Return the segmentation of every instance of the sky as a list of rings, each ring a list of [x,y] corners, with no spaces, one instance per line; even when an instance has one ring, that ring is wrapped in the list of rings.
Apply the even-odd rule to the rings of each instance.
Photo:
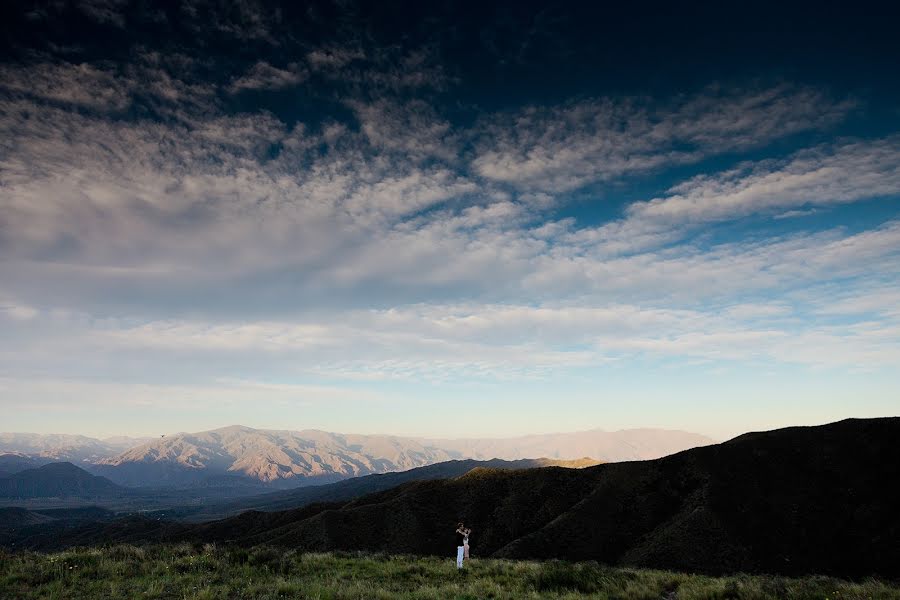
[[[848,4],[611,7],[610,3],[531,2],[242,2],[95,0],[79,3],[12,0],[0,14],[0,430],[111,436],[205,430],[237,423],[253,427],[452,437],[504,437],[530,433],[645,427],[684,429],[723,440],[746,431],[900,414],[900,48],[890,15]]]

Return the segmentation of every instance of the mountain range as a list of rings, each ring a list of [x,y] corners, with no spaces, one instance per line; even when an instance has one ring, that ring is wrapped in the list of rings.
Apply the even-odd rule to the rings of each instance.
[[[120,485],[154,487],[203,486],[289,488],[327,483],[364,475],[401,471],[451,460],[476,459],[496,459],[510,460],[548,458],[564,460],[590,457],[599,461],[641,460],[652,459],[688,448],[711,444],[713,440],[697,434],[659,429],[641,429],[610,432],[596,430],[566,434],[536,435],[505,439],[428,439],[378,435],[351,435],[312,430],[295,431],[255,429],[241,426],[233,426],[204,432],[176,434],[144,441],[122,451],[109,440],[95,440],[81,436],[37,436],[33,434],[0,434],[0,452],[17,452],[17,456],[46,462],[52,459],[73,462]],[[129,439],[117,441],[119,445],[128,444]]]
[[[93,464],[103,459],[120,453],[130,448],[150,440],[152,438],[135,438],[120,436],[103,439],[98,439],[80,435],[62,434],[44,434],[0,432],[0,455],[17,455],[33,459],[37,466],[51,462],[64,462]]]
[[[610,432],[598,429],[575,432],[532,435],[511,438],[485,439],[426,439],[422,441],[428,445],[444,449],[461,457],[482,460],[497,458],[505,460],[544,458],[572,460],[582,457],[592,457],[605,462],[614,462],[655,459],[690,448],[712,444],[713,440],[705,436],[681,431],[646,428],[614,431]]]
[[[426,446],[414,440],[385,436],[344,435],[313,430],[293,431],[257,430],[239,425],[200,433],[180,433],[138,446],[114,457],[99,461],[94,470],[122,484],[134,486],[172,484],[187,484],[214,477],[232,476],[275,486],[291,486],[327,483],[355,476],[402,470],[449,460],[454,457],[444,450]]]
[[[452,556],[454,524],[461,519],[472,528],[472,555],[514,558],[553,558],[698,572],[759,572],[789,574],[816,573],[856,577],[870,575],[900,577],[900,446],[900,418],[852,419],[819,427],[798,427],[744,435],[724,443],[688,450],[656,460],[613,463],[577,469],[551,467],[511,470],[478,467],[454,478],[412,481],[347,500],[337,498],[277,512],[250,511],[222,520],[191,524],[137,515],[69,523],[62,527],[39,523],[0,530],[0,544],[10,547],[45,549],[97,543],[179,541],[247,546],[264,544],[309,551],[351,550]]]

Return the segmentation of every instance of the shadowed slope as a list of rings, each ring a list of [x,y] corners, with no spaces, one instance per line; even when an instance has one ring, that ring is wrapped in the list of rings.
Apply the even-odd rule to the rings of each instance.
[[[246,545],[271,544],[307,550],[361,550],[452,555],[454,524],[461,519],[473,528],[473,556],[554,558],[710,572],[740,571],[900,576],[900,485],[899,418],[844,421],[824,426],[748,434],[719,445],[690,450],[656,461],[609,464],[578,470],[551,467],[517,471],[477,468],[456,479],[411,482],[347,502],[313,505],[298,510],[275,513],[247,513],[230,519],[194,526],[139,519],[106,524],[92,531],[89,525],[72,530],[70,543],[133,541],[215,541]],[[28,547],[57,547],[66,541],[34,543],[33,531],[16,538]]]
[[[723,444],[688,451],[656,461],[605,465],[592,470],[602,473],[596,490],[545,527],[514,541],[497,552],[497,556],[590,559],[630,565],[716,571],[821,572],[855,574],[874,572],[897,574],[900,555],[900,518],[895,508],[900,505],[900,453],[894,440],[900,435],[900,419],[848,420],[821,427],[793,428],[744,435]]]
[[[326,510],[310,518],[252,536],[248,543],[266,542],[315,549],[358,549],[445,554],[452,545],[451,534],[456,519],[463,519],[474,528],[473,547],[479,555],[597,560],[608,563],[722,572],[735,570],[795,573],[896,574],[900,560],[900,486],[900,456],[895,441],[900,435],[900,419],[848,420],[822,427],[794,428],[745,435],[723,444],[691,450],[656,461],[609,464],[577,471],[551,468],[517,472],[477,469],[455,480],[412,483],[346,503],[340,510]]]
[[[353,500],[338,510],[326,510],[306,520],[261,533],[253,538],[254,543],[275,543],[311,549],[356,549],[424,554],[445,554],[454,546],[453,531],[459,519],[474,527],[479,551],[484,555],[500,548],[507,542],[540,527],[566,510],[593,487],[594,480],[577,470],[551,467],[518,471],[478,468],[457,479],[414,482],[380,493]]]
[[[582,468],[596,465],[600,462],[587,457],[577,460],[527,459],[508,461],[496,459],[487,461],[469,460],[453,460],[399,472],[362,476],[335,483],[268,493],[218,504],[212,504],[206,511],[191,515],[191,520],[201,520],[204,515],[210,518],[232,514],[245,510],[272,511],[299,508],[312,503],[324,503],[345,502],[364,495],[387,490],[407,482],[455,478],[479,467],[502,469],[525,469],[552,466],[571,468]]]
[[[4,477],[29,469],[37,468],[48,461],[34,458],[30,456],[18,453],[4,453],[0,455],[0,477]]]
[[[114,484],[106,478],[94,476],[70,463],[63,462],[48,464],[35,469],[28,469],[0,479],[0,497],[15,498],[67,497],[74,496],[93,497],[124,493],[124,489]]]

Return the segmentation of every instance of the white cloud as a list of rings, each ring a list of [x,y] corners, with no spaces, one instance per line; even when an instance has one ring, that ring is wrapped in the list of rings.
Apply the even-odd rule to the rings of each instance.
[[[362,60],[366,58],[365,54],[362,50],[335,46],[336,47],[319,48],[308,53],[306,57],[313,69],[340,69],[355,60]]]
[[[328,45],[307,52],[306,59],[312,71],[328,80],[358,89],[361,97],[371,97],[374,91],[376,96],[414,90],[444,90],[452,80],[429,47],[407,50],[394,46],[363,47],[362,40],[354,40],[342,46]]]
[[[158,113],[182,119],[191,114],[208,114],[216,109],[215,86],[206,82],[188,81],[198,64],[196,60],[176,52],[163,55],[156,52],[136,52],[133,62],[118,68],[106,63],[38,62],[24,68],[0,64],[0,96],[7,110],[14,109],[22,116],[40,121],[57,118],[61,111],[53,112],[54,107],[72,116],[79,113],[92,113],[101,118],[108,115],[122,116],[137,103],[152,107]],[[174,76],[172,72],[178,72],[182,76]]]
[[[863,315],[873,313],[893,317],[900,317],[900,290],[895,286],[875,286],[869,289],[853,291],[842,291],[839,296],[830,298],[828,302],[823,302],[817,311],[826,315]]]
[[[818,212],[816,209],[804,209],[800,210],[791,210],[775,215],[773,218],[777,220],[793,218],[808,216],[815,214]]]
[[[401,104],[385,100],[381,100],[373,103],[364,103],[352,100],[349,104],[354,111],[369,142],[373,147],[402,153],[405,160],[421,160],[435,157],[450,162],[457,162],[460,150],[457,135],[451,134],[450,123],[438,115],[433,108],[423,101],[415,100]]]
[[[366,390],[350,390],[334,386],[293,384],[275,384],[263,381],[221,378],[204,385],[175,385],[102,381],[57,378],[37,379],[0,377],[0,388],[4,393],[4,400],[23,402],[27,398],[28,406],[42,409],[72,410],[73,398],[90,398],[92,407],[120,411],[131,407],[175,411],[189,406],[195,409],[211,410],[262,402],[268,406],[288,403],[292,406],[307,407],[319,404],[384,401],[389,400],[386,396]]]
[[[786,161],[766,161],[748,164],[722,174],[698,176],[671,189],[669,196],[630,205],[627,212],[630,218],[693,223],[713,221],[812,205],[818,206],[856,202],[860,200],[900,194],[900,137],[890,137],[872,142],[851,142],[801,151]],[[794,212],[791,216],[810,213]]]
[[[691,163],[715,154],[754,147],[797,132],[825,127],[841,120],[854,105],[849,101],[835,101],[814,90],[783,85],[758,91],[710,88],[694,96],[678,99],[669,106],[660,108],[641,98],[583,100],[552,108],[533,107],[518,113],[486,119],[478,154],[473,163],[476,172],[487,179],[507,183],[526,190],[540,190],[559,193],[599,181],[605,181],[630,173],[640,173],[667,165]]]
[[[76,5],[77,9],[84,13],[90,18],[98,23],[114,25],[122,29],[125,25],[124,9],[128,6],[126,0],[86,0]]]
[[[259,61],[240,76],[233,79],[229,87],[230,93],[237,93],[247,90],[276,90],[294,86],[305,80],[308,74],[297,64],[289,64],[286,69],[278,68],[264,61]]]
[[[146,360],[171,375],[211,382],[235,368],[339,379],[522,379],[644,356],[718,361],[765,361],[850,367],[886,365],[894,356],[896,313],[869,310],[882,335],[857,323],[825,330],[827,304],[796,298],[839,276],[853,281],[859,295],[840,299],[851,304],[891,278],[900,279],[900,223],[891,220],[858,233],[836,228],[714,243],[689,237],[695,224],[900,194],[897,139],[846,141],[689,180],[660,198],[630,206],[622,219],[595,226],[546,215],[560,190],[765,143],[781,135],[830,125],[850,108],[808,89],[785,86],[753,94],[711,90],[658,109],[642,99],[591,101],[497,117],[488,115],[472,130],[459,130],[424,102],[348,101],[359,124],[287,125],[270,113],[225,114],[214,101],[182,111],[180,97],[191,90],[174,78],[153,94],[171,107],[172,119],[132,120],[107,118],[147,86],[119,81],[109,97],[79,96],[65,104],[45,85],[38,99],[26,97],[27,77],[18,72],[2,101],[0,172],[1,291],[12,336],[0,346],[6,369],[85,373],[104,378],[140,377]],[[232,82],[232,89],[273,88],[300,76],[260,63]],[[110,74],[96,67],[59,70],[36,75],[80,87],[79,77],[101,82]],[[309,58],[316,68],[348,68],[360,59]],[[147,68],[162,69],[156,57],[146,56]]]
[[[5,94],[18,97],[78,106],[105,111],[121,111],[129,105],[131,94],[134,90],[134,82],[118,77],[112,69],[98,67],[88,63],[74,64],[66,64],[42,63],[26,69],[0,65],[0,88]]]
[[[886,310],[895,306],[896,293],[875,300],[864,292],[856,300],[865,304],[866,319],[834,322],[820,316],[826,300],[781,302],[685,308],[610,303],[600,306],[553,302],[536,305],[479,303],[406,305],[384,310],[342,310],[336,319],[327,312],[289,320],[231,321],[172,320],[131,323],[126,320],[86,318],[76,315],[47,316],[44,321],[33,320],[19,327],[32,327],[40,342],[32,344],[11,338],[0,350],[10,368],[23,361],[52,374],[62,363],[75,372],[103,379],[146,370],[147,363],[171,380],[185,377],[207,386],[237,370],[277,380],[320,378],[341,382],[400,379],[438,381],[525,380],[637,360],[695,360],[762,365],[786,364],[845,369],[887,369],[900,355],[900,314]]]

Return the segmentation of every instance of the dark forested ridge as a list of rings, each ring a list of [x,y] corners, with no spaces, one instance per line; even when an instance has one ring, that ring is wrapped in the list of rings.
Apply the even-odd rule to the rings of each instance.
[[[228,519],[193,526],[138,517],[68,526],[66,536],[47,536],[45,523],[6,532],[6,546],[42,548],[117,542],[186,541],[250,545],[265,544],[311,550],[367,550],[400,553],[449,555],[453,549],[452,530],[459,519],[473,528],[472,547],[475,556],[596,560],[604,563],[708,572],[736,571],[900,576],[900,486],[898,480],[900,418],[848,420],[820,427],[798,427],[744,435],[725,443],[690,450],[658,460],[608,464],[578,470],[553,467],[513,471],[477,468],[457,478],[412,482],[347,501],[313,504],[297,509],[272,513],[250,512]]]
[[[95,476],[68,462],[49,463],[38,468],[28,469],[0,478],[0,498],[25,499],[55,497],[103,497],[123,494],[125,490],[103,477]]]
[[[203,511],[189,515],[193,521],[204,515],[213,515],[206,519],[235,514],[248,510],[271,511],[285,510],[302,507],[312,503],[348,501],[368,494],[387,490],[407,482],[456,478],[478,467],[505,470],[517,470],[553,466],[572,468],[582,468],[596,465],[600,462],[589,458],[574,460],[540,459],[503,460],[499,459],[485,460],[464,459],[448,461],[398,472],[362,476],[334,483],[273,492],[211,504]]]
[[[33,457],[17,453],[0,453],[0,477],[4,477],[32,468],[36,468],[49,461],[46,460],[42,461]]]

